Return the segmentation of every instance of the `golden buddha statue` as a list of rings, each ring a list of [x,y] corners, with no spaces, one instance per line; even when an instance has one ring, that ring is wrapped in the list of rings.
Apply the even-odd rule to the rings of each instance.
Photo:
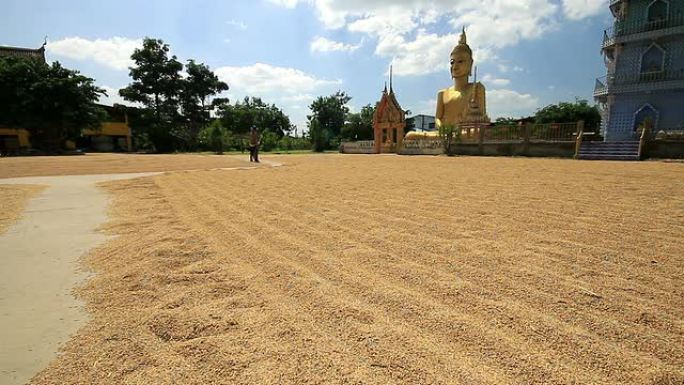
[[[454,127],[472,124],[488,123],[489,119],[486,114],[486,99],[485,86],[475,80],[472,84],[468,82],[473,66],[472,50],[468,45],[465,30],[463,30],[458,45],[452,50],[450,64],[451,73],[455,85],[439,91],[437,96],[436,125],[438,129],[448,125]],[[439,137],[439,130],[430,132],[409,132],[404,139],[411,140]]]

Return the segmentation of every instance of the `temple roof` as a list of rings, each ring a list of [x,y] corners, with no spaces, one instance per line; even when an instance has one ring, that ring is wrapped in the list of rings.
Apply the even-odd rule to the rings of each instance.
[[[37,49],[23,48],[16,47],[0,46],[0,57],[6,57],[29,58],[36,59],[41,61],[44,63],[46,62],[45,55],[45,47],[44,45]]]
[[[404,112],[396,98],[395,94],[392,89],[388,95],[389,101],[395,108],[403,113]]]
[[[376,105],[376,110],[374,116],[374,122],[386,122],[390,121],[395,122],[405,122],[405,116],[404,112],[396,98],[395,94],[391,87],[389,92],[384,88],[381,99]]]
[[[392,80],[393,66],[390,65],[389,74],[390,72],[389,81],[389,93],[388,91],[386,82],[385,84],[380,101],[376,104],[376,108],[373,119],[374,123],[405,123],[405,113],[397,100],[393,89]]]

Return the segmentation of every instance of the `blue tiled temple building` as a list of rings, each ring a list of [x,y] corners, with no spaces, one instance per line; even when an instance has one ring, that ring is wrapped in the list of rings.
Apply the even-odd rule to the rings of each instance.
[[[615,18],[614,27],[605,31],[602,50],[607,68],[607,76],[597,79],[594,95],[602,110],[602,131],[607,142],[634,140],[638,134],[638,129],[648,117],[652,119],[655,131],[684,130],[684,0],[610,0],[610,9]]]

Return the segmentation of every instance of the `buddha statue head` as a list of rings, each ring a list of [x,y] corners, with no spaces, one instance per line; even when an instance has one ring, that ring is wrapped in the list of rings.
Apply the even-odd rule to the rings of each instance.
[[[472,51],[467,42],[465,28],[460,36],[458,45],[452,50],[450,64],[452,78],[456,79],[465,77],[467,79],[471,74],[473,63]]]
[[[455,83],[451,86],[438,91],[436,103],[435,124],[437,128],[450,127],[478,127],[489,123],[486,108],[486,93],[484,85],[476,81],[469,83],[469,78],[473,69],[473,53],[467,42],[465,27],[460,36],[458,43],[452,51],[450,57],[450,71]],[[414,140],[440,138],[440,129],[429,132],[410,132],[405,139]],[[477,70],[475,70],[475,78],[477,78]]]

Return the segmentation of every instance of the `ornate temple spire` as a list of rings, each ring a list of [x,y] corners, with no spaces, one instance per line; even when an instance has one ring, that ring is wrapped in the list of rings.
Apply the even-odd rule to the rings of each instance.
[[[472,56],[472,51],[468,44],[467,45],[467,40],[465,28],[464,27],[460,36],[458,44],[457,44],[452,52],[452,56],[455,53],[459,52],[463,52],[468,54],[468,55]]]
[[[394,66],[390,65],[390,76],[389,80],[390,84],[390,93],[393,93],[392,78],[393,71],[393,67]]]

